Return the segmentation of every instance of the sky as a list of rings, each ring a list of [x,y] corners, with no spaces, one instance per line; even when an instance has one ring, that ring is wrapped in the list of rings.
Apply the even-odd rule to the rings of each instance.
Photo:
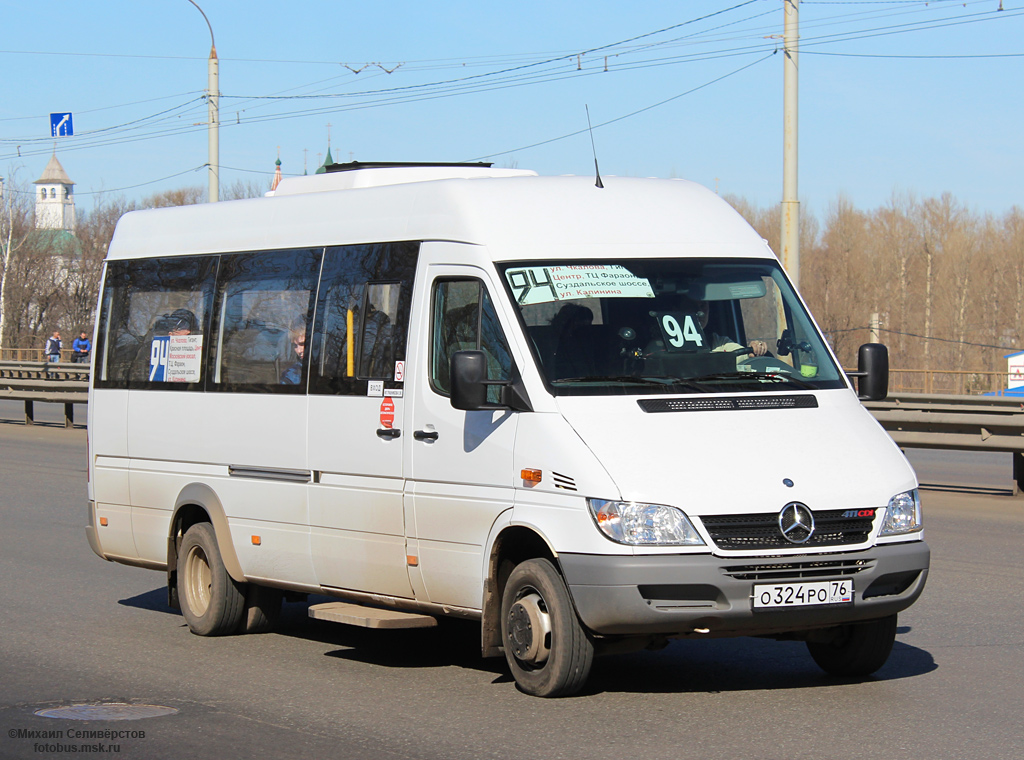
[[[548,175],[593,174],[595,148],[602,175],[682,177],[764,207],[781,201],[783,157],[783,0],[559,1],[488,2],[196,0],[203,13],[189,0],[47,0],[43,2],[0,1],[0,170],[9,188],[32,189],[54,150],[75,185],[76,206],[87,212],[99,198],[137,199],[186,186],[208,187],[207,70],[212,28],[220,65],[220,191],[239,181],[269,186],[278,154],[284,175],[313,173],[329,147],[334,161],[486,161]],[[879,207],[901,192],[929,198],[947,192],[976,212],[1001,214],[1024,202],[1024,98],[1024,0],[802,0],[799,13],[799,196],[803,207],[820,216],[842,195],[863,211]],[[74,136],[51,138],[50,113],[72,112]]]

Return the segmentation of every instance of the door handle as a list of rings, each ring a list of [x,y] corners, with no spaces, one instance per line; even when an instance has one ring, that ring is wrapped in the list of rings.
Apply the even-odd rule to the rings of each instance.
[[[399,438],[401,433],[400,429],[388,428],[383,428],[376,431],[377,436],[383,439],[394,439]]]
[[[414,433],[414,439],[422,441],[433,441],[438,439],[438,433],[435,431],[415,430]]]

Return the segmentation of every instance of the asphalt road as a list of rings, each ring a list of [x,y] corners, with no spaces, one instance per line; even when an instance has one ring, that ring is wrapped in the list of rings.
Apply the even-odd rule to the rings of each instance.
[[[822,758],[1015,758],[1023,756],[1024,636],[1021,629],[1024,499],[966,492],[925,491],[926,534],[933,551],[932,576],[920,602],[902,615],[896,648],[886,666],[870,679],[843,681],[823,676],[800,644],[747,639],[674,643],[664,651],[609,657],[597,661],[585,694],[564,700],[540,700],[519,694],[501,662],[478,658],[478,630],[470,624],[447,625],[435,631],[375,632],[309,620],[304,605],[289,604],[278,633],[213,639],[191,636],[179,615],[166,608],[162,574],[104,562],[92,554],[85,539],[85,431],[0,422],[0,758],[76,756],[70,745],[104,744],[110,754],[131,758],[547,758]],[[171,707],[177,714],[131,721],[71,721],[35,716],[41,708],[109,702]],[[135,738],[81,739],[68,731],[143,731]],[[64,731],[64,738],[29,738],[32,731]]]

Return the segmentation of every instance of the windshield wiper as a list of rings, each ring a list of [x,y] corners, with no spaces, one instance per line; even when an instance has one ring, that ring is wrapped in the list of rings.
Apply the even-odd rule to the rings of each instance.
[[[765,380],[775,382],[788,382],[799,388],[809,390],[817,390],[815,386],[791,375],[781,373],[736,371],[732,373],[722,373],[700,376],[692,379],[695,383],[720,380]]]
[[[702,393],[709,393],[713,390],[693,380],[667,376],[585,376],[581,377],[559,378],[552,383],[573,382],[603,382],[614,383],[619,382],[664,387],[680,385]]]

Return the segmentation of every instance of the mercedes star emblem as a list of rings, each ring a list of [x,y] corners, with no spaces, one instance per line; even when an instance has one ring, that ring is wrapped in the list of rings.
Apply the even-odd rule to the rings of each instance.
[[[814,518],[810,509],[804,504],[797,502],[790,502],[780,511],[778,521],[781,532],[788,541],[795,544],[802,544],[809,540],[815,530]]]

